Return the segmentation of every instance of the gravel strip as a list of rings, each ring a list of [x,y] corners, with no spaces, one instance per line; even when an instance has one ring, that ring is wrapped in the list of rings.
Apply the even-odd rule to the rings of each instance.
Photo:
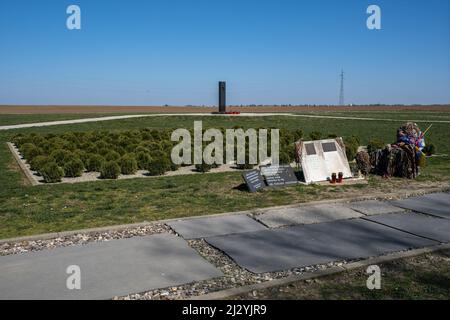
[[[0,244],[0,256],[10,255],[38,251],[47,249],[51,249],[76,245],[82,245],[94,242],[98,242],[129,238],[139,236],[144,236],[162,233],[174,233],[169,227],[161,223],[154,223],[142,227],[130,228],[108,232],[104,232],[82,233],[69,236],[61,237],[45,240],[28,241],[12,242]]]

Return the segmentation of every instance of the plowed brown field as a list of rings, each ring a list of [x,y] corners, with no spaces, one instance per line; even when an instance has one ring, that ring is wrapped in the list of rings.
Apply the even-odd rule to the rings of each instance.
[[[217,111],[217,108],[203,107],[175,107],[153,106],[12,106],[4,105],[0,107],[0,114],[74,114],[81,113],[104,114],[111,113],[113,114],[124,113],[209,113]],[[422,110],[433,111],[450,112],[450,105],[437,105],[425,106],[420,106],[329,106],[313,106],[271,107],[272,106],[256,107],[229,107],[228,111],[238,111],[244,113],[275,113],[321,111],[382,111],[391,110],[415,111]]]

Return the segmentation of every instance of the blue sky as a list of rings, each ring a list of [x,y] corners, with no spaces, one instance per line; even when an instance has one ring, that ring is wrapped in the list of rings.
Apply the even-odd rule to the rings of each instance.
[[[227,80],[229,104],[337,104],[339,96],[339,74],[342,67],[346,73],[346,103],[365,104],[373,103],[406,104],[450,103],[450,0],[317,0],[313,1],[291,0],[70,0],[38,1],[0,0],[0,104],[35,104],[178,105],[211,105],[217,103],[217,80]],[[368,30],[366,26],[366,9],[371,4],[380,5],[382,12],[382,30]],[[71,4],[79,5],[82,13],[82,30],[66,29],[66,8]]]

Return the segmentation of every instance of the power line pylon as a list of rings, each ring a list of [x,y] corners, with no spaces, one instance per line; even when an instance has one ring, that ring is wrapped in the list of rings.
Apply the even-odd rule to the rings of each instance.
[[[341,106],[345,105],[344,94],[344,72],[342,69],[340,76],[340,88],[339,105]]]

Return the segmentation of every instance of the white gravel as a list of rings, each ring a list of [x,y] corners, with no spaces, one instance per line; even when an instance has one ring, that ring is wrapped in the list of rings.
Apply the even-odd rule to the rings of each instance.
[[[174,233],[167,225],[160,223],[153,223],[146,226],[106,232],[81,233],[68,236],[44,240],[9,242],[0,244],[0,256],[39,251],[49,249],[53,249],[59,247],[64,247],[76,245],[82,245],[93,242],[97,242],[108,241],[116,239],[121,239],[163,233]]]

